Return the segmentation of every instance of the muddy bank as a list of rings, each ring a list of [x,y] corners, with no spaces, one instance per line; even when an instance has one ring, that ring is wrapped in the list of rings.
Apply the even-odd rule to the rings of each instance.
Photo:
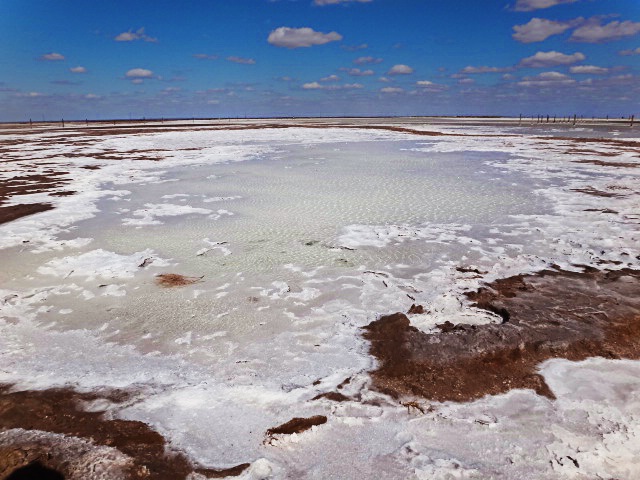
[[[192,472],[197,472],[208,478],[219,478],[239,474],[247,468],[248,464],[220,470],[204,468],[193,463],[181,452],[171,451],[161,435],[142,422],[106,418],[103,411],[87,411],[82,408],[83,404],[103,400],[118,403],[128,400],[128,393],[110,392],[104,395],[84,394],[68,389],[10,392],[9,386],[0,387],[0,480],[14,474],[19,478],[21,468],[44,468],[53,470],[68,480],[90,480],[107,471],[107,478],[174,480],[183,479]]]
[[[515,388],[528,388],[552,399],[553,394],[535,369],[540,363],[551,358],[578,360],[596,356],[615,359],[620,358],[639,359],[640,352],[640,270],[603,271],[587,269],[582,272],[547,270],[534,275],[520,275],[493,282],[466,295],[477,307],[496,313],[497,323],[479,326],[442,324],[437,333],[426,334],[411,326],[408,318],[401,313],[381,317],[364,328],[364,337],[371,342],[370,352],[379,360],[379,368],[372,373],[374,388],[395,397],[418,396],[437,401],[468,401],[490,394],[499,394]]]

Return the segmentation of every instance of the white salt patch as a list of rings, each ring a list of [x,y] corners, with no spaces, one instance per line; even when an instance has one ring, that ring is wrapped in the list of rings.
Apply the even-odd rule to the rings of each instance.
[[[122,220],[123,225],[141,226],[150,225],[158,225],[163,223],[155,218],[161,217],[169,217],[192,214],[210,214],[212,210],[185,205],[167,204],[156,204],[146,203],[144,209],[140,209],[133,212],[133,216],[138,218],[126,218]]]
[[[86,281],[92,281],[99,277],[105,279],[115,279],[132,278],[141,268],[142,263],[147,259],[152,258],[156,267],[170,265],[164,260],[159,258],[149,249],[129,255],[123,255],[98,249],[83,254],[53,259],[37,269],[38,273],[45,275],[51,275],[64,278],[73,277],[85,277]]]

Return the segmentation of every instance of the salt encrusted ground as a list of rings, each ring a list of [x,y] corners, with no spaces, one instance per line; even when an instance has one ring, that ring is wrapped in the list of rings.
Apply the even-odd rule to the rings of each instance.
[[[100,411],[102,438],[118,438],[110,429],[143,421],[164,436],[193,477],[236,473],[245,478],[635,478],[639,475],[640,411],[634,399],[640,392],[640,362],[634,361],[637,343],[608,345],[605,358],[568,362],[565,342],[545,349],[539,371],[544,389],[486,388],[479,368],[475,400],[459,402],[411,388],[381,393],[368,372],[378,368],[360,329],[380,317],[419,303],[426,312],[408,316],[424,338],[482,330],[500,332],[505,310],[522,314],[519,306],[490,297],[475,308],[465,294],[507,277],[529,274],[535,291],[554,292],[538,272],[551,269],[573,295],[565,295],[561,306],[577,316],[596,315],[597,325],[625,322],[620,315],[579,299],[599,282],[579,275],[587,267],[610,271],[631,299],[640,263],[640,146],[632,130],[619,126],[476,124],[464,121],[358,121],[336,120],[146,125],[2,131],[0,138],[0,263],[0,381],[21,394],[4,394],[5,406],[22,395],[53,419],[35,424],[11,408],[1,411],[0,449],[27,463],[43,448],[76,456],[78,467],[64,472],[70,478],[86,478],[86,465],[93,458],[109,458],[92,474],[166,478],[155,464],[144,470],[145,441],[123,453],[96,437],[92,447],[86,432],[56,425],[55,388],[64,387],[69,402],[78,402],[78,420]],[[281,425],[306,425],[299,433],[267,435]],[[556,303],[537,300],[543,318],[547,307],[556,309],[553,321],[563,322]],[[637,322],[637,306],[631,301],[624,315]],[[583,283],[572,291],[571,278]],[[501,362],[523,359],[506,355]],[[542,385],[524,382],[515,387]]]

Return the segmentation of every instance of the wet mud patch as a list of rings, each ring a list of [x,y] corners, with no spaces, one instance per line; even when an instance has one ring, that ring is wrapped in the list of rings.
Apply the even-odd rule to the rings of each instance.
[[[22,204],[6,206],[0,206],[0,224],[6,223],[26,216],[50,210],[54,208],[52,204],[46,203],[34,203],[32,204]]]
[[[138,421],[111,419],[106,418],[103,411],[86,411],[81,408],[82,403],[105,399],[116,403],[128,397],[117,392],[113,395],[104,395],[79,393],[69,389],[11,392],[8,385],[0,388],[0,478],[11,475],[20,475],[30,468],[53,470],[69,480],[101,478],[100,471],[118,473],[117,478],[172,480],[183,479],[193,472],[201,474],[207,478],[221,478],[242,473],[250,464],[245,464],[222,470],[204,468],[193,463],[181,452],[171,451],[163,437],[146,424]],[[87,470],[78,468],[77,458],[79,454],[86,455],[94,459],[94,464],[84,465],[92,474],[87,477]],[[120,456],[108,457],[106,451],[117,451]],[[78,442],[82,443],[82,449],[78,450]],[[91,456],[91,451],[96,449],[96,453]]]
[[[285,423],[276,427],[271,428],[267,430],[266,434],[269,438],[279,434],[286,435],[290,435],[296,433],[301,433],[312,428],[314,426],[322,425],[327,422],[327,416],[317,415],[308,418],[296,417]]]
[[[546,270],[536,274],[515,276],[493,282],[466,296],[478,307],[498,314],[497,323],[478,326],[446,322],[434,333],[425,333],[412,326],[406,315],[398,313],[381,317],[364,328],[364,337],[371,342],[370,351],[379,361],[379,368],[371,373],[374,388],[395,398],[415,396],[437,401],[468,401],[518,388],[532,389],[541,395],[554,399],[553,394],[537,371],[538,365],[549,358],[563,358],[576,361],[594,357],[639,359],[640,350],[640,271],[628,269],[613,271],[586,269],[581,272]]]
[[[168,288],[185,286],[200,282],[201,282],[204,277],[190,277],[178,274],[170,273],[166,273],[162,274],[156,275],[156,284],[162,287]]]

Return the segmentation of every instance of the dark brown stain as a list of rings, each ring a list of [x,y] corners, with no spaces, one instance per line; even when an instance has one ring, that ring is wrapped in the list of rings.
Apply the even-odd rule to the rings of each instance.
[[[276,427],[271,428],[266,431],[267,436],[272,436],[278,434],[282,434],[289,435],[295,433],[301,433],[315,426],[323,424],[327,422],[327,416],[317,415],[308,418],[296,417],[285,423]]]
[[[379,361],[379,367],[371,373],[374,388],[393,397],[418,396],[437,401],[470,401],[488,394],[500,394],[515,388],[528,388],[552,399],[553,394],[535,369],[540,363],[551,358],[578,360],[595,357],[640,359],[640,271],[629,269],[610,271],[586,269],[581,272],[547,270],[534,275],[521,275],[495,281],[466,296],[478,307],[499,314],[500,322],[478,326],[445,322],[436,333],[424,333],[411,326],[408,318],[401,313],[384,316],[364,328],[364,337],[371,342],[370,351]]]
[[[53,389],[41,391],[29,391],[11,392],[7,385],[0,387],[0,431],[17,428],[50,432],[90,440],[95,444],[113,447],[132,458],[133,466],[128,473],[127,480],[141,479],[168,480],[183,479],[192,472],[200,473],[209,478],[220,478],[224,476],[238,475],[247,468],[249,464],[239,465],[230,469],[221,470],[204,468],[191,462],[183,453],[167,449],[167,444],[164,438],[145,423],[130,420],[108,419],[104,417],[103,412],[89,412],[82,410],[79,406],[81,402],[105,398],[115,401],[123,401],[130,396],[125,392],[116,391],[102,395],[76,392],[70,389]],[[37,452],[39,460],[47,468],[57,468],[61,471],[68,466],[64,459],[48,459],[52,462],[57,461],[57,465],[47,465],[47,452],[45,444],[41,452]],[[4,469],[3,461],[11,456],[11,447],[3,446],[0,450],[0,474]],[[73,478],[73,472],[65,472],[68,478]],[[28,463],[17,467],[26,467]]]

